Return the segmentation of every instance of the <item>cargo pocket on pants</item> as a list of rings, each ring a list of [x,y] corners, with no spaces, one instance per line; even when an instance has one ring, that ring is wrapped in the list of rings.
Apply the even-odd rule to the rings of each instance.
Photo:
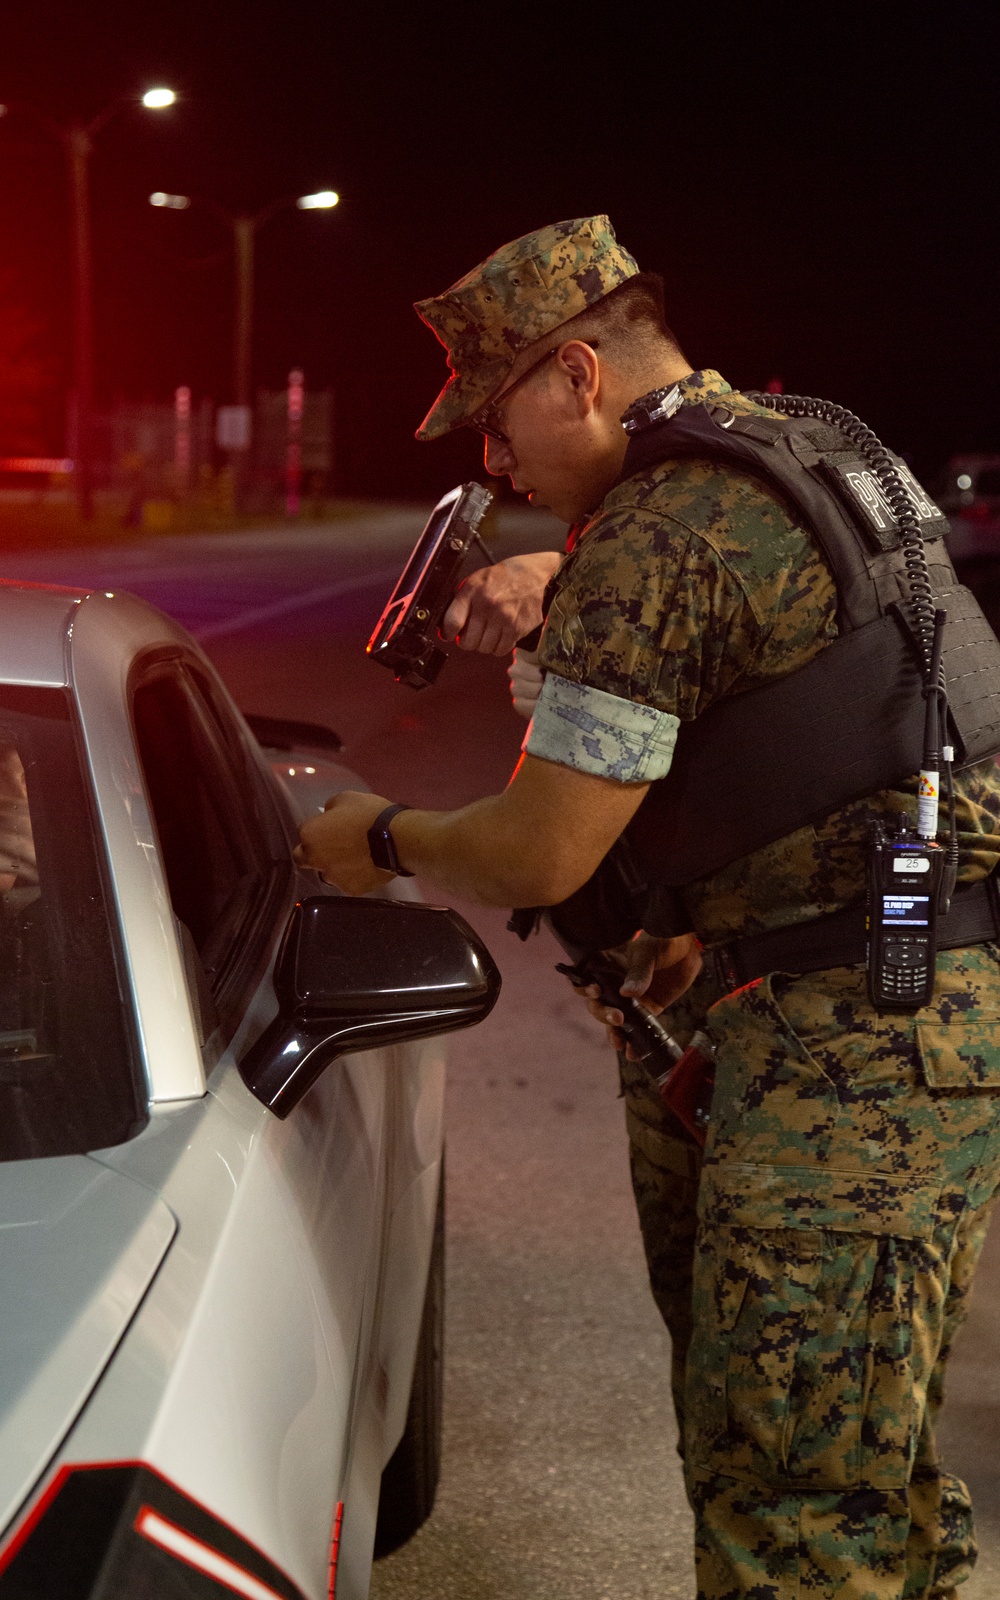
[[[692,1467],[788,1488],[835,1491],[853,1487],[900,1488],[908,1481],[916,1448],[935,1321],[940,1324],[944,1273],[933,1240],[939,1189],[871,1174],[729,1163],[703,1173],[694,1287],[694,1328],[687,1375],[688,1459]]]
[[[1000,1019],[979,1013],[973,1018],[946,1022],[917,1020],[916,1035],[923,1076],[929,1092],[929,1115],[924,1116],[922,1126],[913,1126],[916,1137],[931,1145],[953,1210],[978,1208],[992,1197],[1000,1180]]]

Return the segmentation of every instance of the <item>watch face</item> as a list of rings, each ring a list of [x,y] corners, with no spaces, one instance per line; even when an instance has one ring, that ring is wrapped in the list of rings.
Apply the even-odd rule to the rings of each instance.
[[[380,869],[394,871],[396,866],[391,858],[394,852],[387,828],[376,825],[368,832],[368,839],[370,852],[374,865]]]
[[[400,864],[394,841],[389,831],[389,825],[397,813],[408,808],[403,805],[394,805],[385,809],[375,820],[367,835],[370,853],[374,865],[381,869],[405,876],[412,876]]]

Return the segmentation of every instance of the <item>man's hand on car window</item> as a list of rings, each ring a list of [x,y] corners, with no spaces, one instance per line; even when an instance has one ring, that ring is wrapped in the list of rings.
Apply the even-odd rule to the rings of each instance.
[[[383,797],[356,791],[344,791],[327,799],[322,813],[307,819],[300,829],[300,842],[292,854],[297,865],[317,871],[325,882],[335,885],[348,894],[361,895],[384,886],[395,876],[375,866],[370,855],[367,833],[379,814],[390,802]]]
[[[517,556],[477,570],[464,580],[444,617],[441,629],[442,637],[455,639],[460,648],[503,656],[509,653],[517,642],[538,627],[542,621],[542,603],[546,586],[562,559],[560,552],[546,551]]]

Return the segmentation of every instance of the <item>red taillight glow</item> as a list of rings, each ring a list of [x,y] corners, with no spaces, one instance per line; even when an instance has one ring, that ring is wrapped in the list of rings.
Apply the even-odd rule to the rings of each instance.
[[[165,1518],[148,1506],[142,1506],[133,1525],[136,1531],[146,1539],[192,1567],[204,1573],[248,1600],[283,1600],[277,1592],[235,1563]]]

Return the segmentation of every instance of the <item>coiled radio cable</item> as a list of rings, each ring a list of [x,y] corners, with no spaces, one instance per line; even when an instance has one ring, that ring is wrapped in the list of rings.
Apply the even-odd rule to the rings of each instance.
[[[922,659],[925,679],[930,672],[935,632],[935,603],[918,515],[910,492],[886,448],[870,428],[848,409],[827,401],[810,397],[749,392],[746,398],[767,408],[795,418],[813,418],[836,428],[855,446],[877,478],[896,521],[903,552],[905,577],[909,594],[908,605],[911,623]]]
[[[936,607],[919,516],[910,491],[889,452],[871,429],[849,409],[818,398],[748,391],[745,398],[765,408],[793,418],[814,419],[837,429],[854,446],[877,478],[897,525],[902,552],[910,623],[922,663],[923,693],[927,706],[924,749],[919,782],[918,831],[924,839],[936,838],[941,766],[949,802],[950,825],[941,895],[943,913],[948,909],[958,870],[958,848],[952,768],[953,752],[949,737],[946,681],[941,659],[946,612]]]

